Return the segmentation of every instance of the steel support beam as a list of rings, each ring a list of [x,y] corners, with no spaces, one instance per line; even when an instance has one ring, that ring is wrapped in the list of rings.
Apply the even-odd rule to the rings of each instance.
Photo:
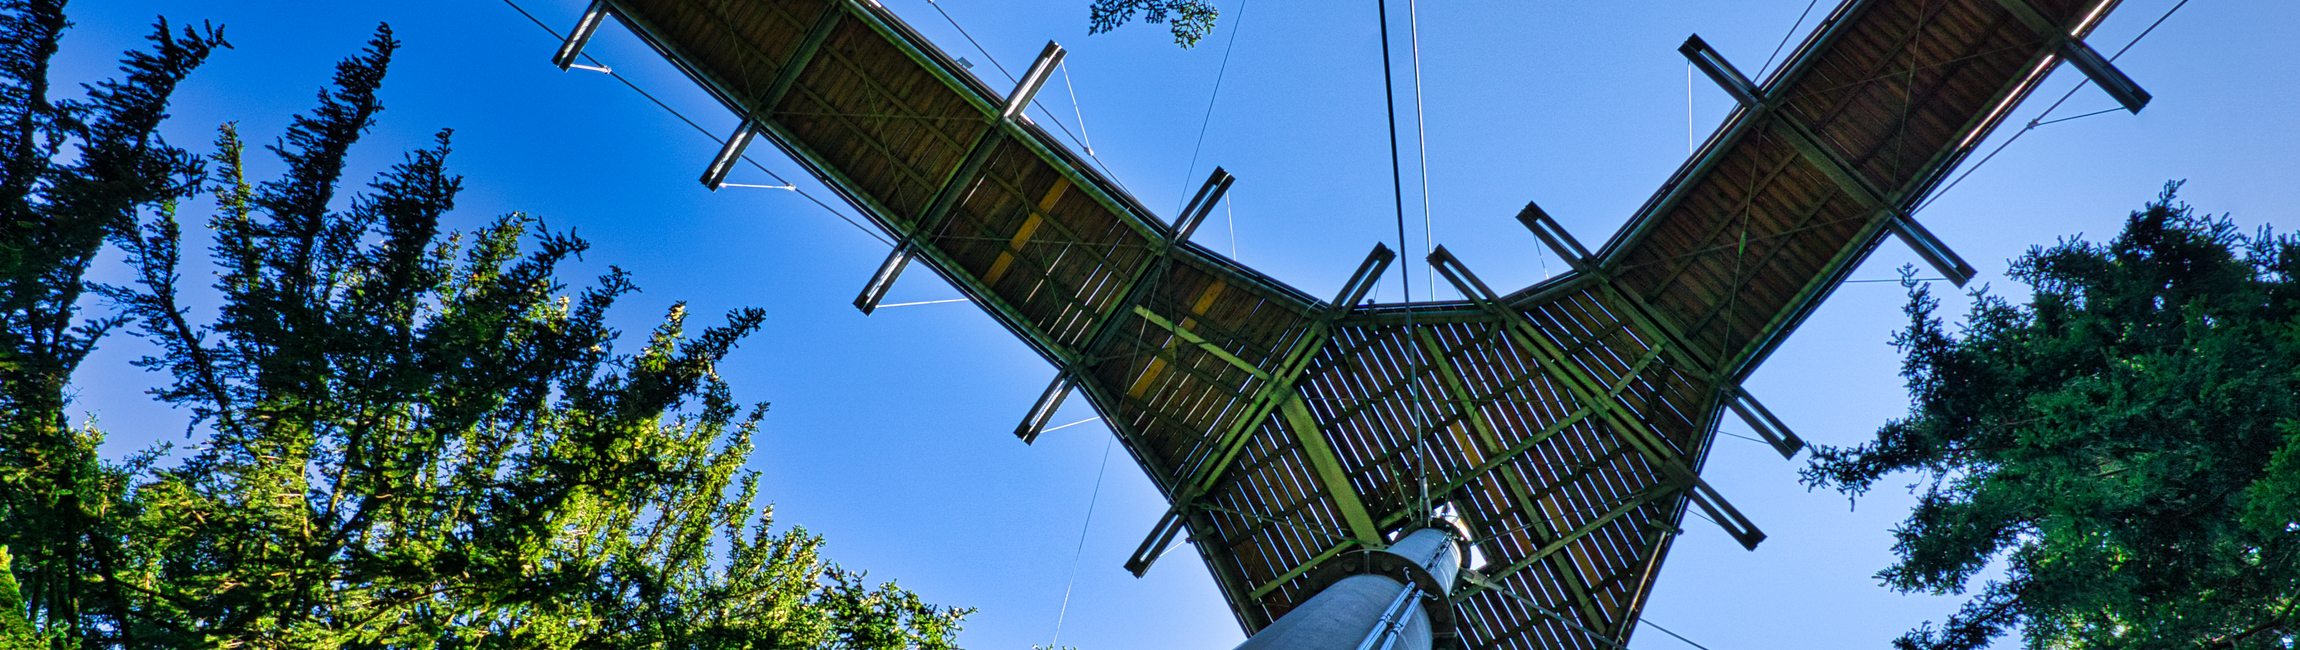
[[[1558,537],[1527,556],[1496,572],[1489,574],[1491,580],[1501,580],[1562,551],[1575,541],[1587,536],[1642,506],[1664,498],[1680,494],[1685,494],[1697,500],[1702,498],[1698,492],[1684,486],[1668,485],[1657,485],[1630,496],[1607,512]],[[1474,595],[1476,588],[1464,593],[1462,597]]]
[[[1696,67],[1718,84],[1743,107],[1753,110],[1761,108],[1764,104],[1764,92],[1734,67],[1695,33],[1678,50]]]
[[[1219,203],[1235,180],[1234,176],[1221,167],[1216,167],[1201,188],[1177,217],[1173,229],[1173,239],[1178,242],[1187,241],[1198,227],[1210,213],[1214,206]]]
[[[1765,93],[1698,37],[1694,34],[1678,50],[1737,100],[1746,110],[1772,118],[1778,132],[1810,162],[1837,183],[1844,192],[1868,208],[1884,212],[1892,231],[1948,280],[1960,287],[1976,274],[1975,270],[1938,239],[1914,221],[1900,205],[1898,199],[1871,185],[1847,162],[1825,145],[1823,140],[1793,115],[1774,110]],[[2023,0],[1999,0],[2003,2],[2026,4]]]
[[[1508,449],[1487,459],[1475,467],[1452,478],[1443,485],[1431,488],[1434,493],[1452,493],[1492,472],[1503,470],[1508,460],[1529,452],[1534,447],[1567,428],[1598,414],[1595,402],[1584,402],[1573,411]],[[1267,593],[1309,569],[1306,565],[1262,585],[1251,592],[1254,597]],[[1345,551],[1349,544],[1342,544],[1328,549],[1312,560],[1312,564]],[[1387,526],[1402,522],[1404,513],[1398,513],[1383,520],[1380,525]],[[1608,398],[1616,397],[1619,390],[1626,387],[1627,382],[1616,382],[1607,392]],[[1536,542],[1547,546],[1558,540],[1553,534]],[[1640,360],[1640,369],[1655,359],[1650,353]],[[1580,479],[1581,473],[1576,473],[1561,481],[1567,484]],[[1724,521],[1711,506],[1701,505],[1712,513],[1713,518]],[[1726,527],[1727,532],[1739,539],[1743,536],[1731,527]],[[1534,502],[1548,495],[1544,494],[1530,497]],[[1591,620],[1603,621],[1605,617],[1597,616]],[[1625,628],[1631,622],[1623,621],[1620,625]]]
[[[1611,394],[1604,383],[1579,366],[1524,314],[1500,304],[1498,296],[1470,272],[1441,245],[1428,257],[1433,266],[1468,299],[1501,318],[1515,342],[1537,355],[1537,365],[1569,388],[1583,404],[1595,405],[1610,429],[1649,459],[1666,479],[1688,488],[1696,503],[1743,546],[1753,550],[1765,535],[1703,481],[1683,457],[1677,454],[1662,435],[1651,429],[1635,411]]]
[[[1596,270],[1591,253],[1566,231],[1536,203],[1529,201],[1517,216],[1517,220],[1549,247],[1575,271],[1592,272]]]
[[[1003,129],[986,129],[970,149],[960,165],[942,184],[928,208],[915,220],[909,232],[903,233],[889,255],[856,299],[853,304],[866,315],[871,314],[916,253],[917,242],[923,238],[931,238],[934,231],[987,162],[991,153],[1003,139]]]
[[[1341,466],[1338,454],[1332,449],[1323,432],[1298,395],[1289,390],[1279,409],[1282,418],[1292,430],[1300,444],[1305,458],[1315,472],[1320,483],[1334,501],[1357,543],[1370,548],[1382,546],[1382,536],[1371,515]]]
[[[594,35],[597,29],[609,15],[611,10],[607,0],[594,0],[580,17],[575,27],[570,30],[560,49],[556,52],[552,60],[553,64],[564,71],[575,65],[575,61],[582,53],[588,42]]]
[[[2136,114],[2151,100],[2152,96],[2081,40],[2075,37],[2067,26],[2058,24],[2048,18],[2026,0],[1997,0],[1998,4],[2006,9],[2025,25],[2052,40],[2059,56],[2077,68],[2131,113]]]
[[[1132,310],[1136,315],[1209,354],[1266,382],[1274,381],[1274,376],[1257,366],[1238,357],[1217,345],[1204,339],[1189,329],[1173,323],[1146,307],[1135,305]]]
[[[1020,117],[1047,80],[1050,74],[1066,55],[1065,50],[1054,41],[1049,41],[1009,95],[1001,112],[1001,118],[1005,120],[1014,120]]]
[[[1714,362],[1706,353],[1689,344],[1682,328],[1632,293],[1622,290],[1614,284],[1611,274],[1565,229],[1535,203],[1529,202],[1516,218],[1577,271],[1589,275],[1598,288],[1598,296],[1609,308],[1626,317],[1649,341],[1665,342],[1701,366],[1698,373],[1712,379],[1716,369]]]
[[[928,209],[915,220],[913,231],[907,232],[853,304],[866,315],[871,314],[907,264],[919,237],[929,237],[976,177],[1006,132],[996,124],[1015,120],[1046,80],[1048,73],[1062,60],[1065,52],[1057,43],[1050,41],[1013,92],[993,128],[987,130],[969,150],[967,156],[958,169],[938,190]],[[777,78],[776,89],[787,90],[786,76],[795,77],[796,65],[788,65]],[[826,35],[835,24],[836,15],[819,20],[816,29]],[[815,33],[810,32],[809,48],[802,44],[802,52],[810,55],[822,45]],[[840,11],[834,4],[832,12]]]
[[[1037,436],[1044,431],[1047,424],[1072,389],[1070,380],[1066,374],[1059,373],[1034,404],[1014,433],[1026,444],[1033,444]]]
[[[1496,451],[1503,448],[1498,436],[1479,408],[1488,401],[1476,399],[1461,379],[1443,345],[1428,331],[1417,329],[1414,337],[1435,366],[1439,379],[1470,425],[1478,441],[1480,454],[1484,458],[1480,465],[1492,464],[1501,470],[1505,489],[1532,526],[1527,530],[1537,544],[1545,546],[1556,541],[1556,534],[1547,520],[1548,514],[1527,490],[1531,482],[1510,462],[1530,450],[1530,446],[1505,456],[1497,455]],[[1546,563],[1586,615],[1603,626],[1608,619],[1590,596],[1586,578],[1573,563],[1552,559]]]
[[[841,5],[834,3],[827,7],[781,69],[765,94],[756,98],[749,113],[739,116],[738,130],[726,140],[722,149],[707,167],[701,179],[703,185],[715,192],[723,186],[725,179],[759,130],[757,123],[766,113],[771,113],[809,63],[845,12]],[[571,33],[568,44],[561,52],[563,70],[572,63],[573,54],[582,47]],[[594,31],[597,22],[587,11],[584,22],[577,27],[582,31],[587,24]],[[603,11],[604,0],[594,3],[594,11]],[[579,34],[587,41],[591,32],[583,31]]]
[[[1183,527],[1183,503],[1177,500],[1160,518],[1144,541],[1124,564],[1124,568],[1137,578],[1144,576],[1151,565],[1164,554],[1174,538]]]
[[[1172,497],[1176,505],[1153,529],[1126,567],[1139,578],[1162,552],[1165,543],[1152,543],[1161,536],[1172,538],[1168,522],[1177,519],[1189,503],[1214,489],[1256,428],[1276,410],[1291,426],[1315,475],[1344,518],[1354,539],[1337,546],[1327,556],[1351,545],[1380,548],[1382,536],[1320,428],[1294,389],[1296,380],[1330,338],[1331,323],[1367,293],[1396,255],[1378,243],[1323,314],[1298,341],[1275,373],[1264,372],[1194,335],[1139,306],[1134,307],[1136,314],[1265,379],[1243,415],[1213,441],[1214,456],[1201,472],[1177,477],[1179,485]],[[1223,174],[1209,180],[1210,189]]]
[[[1364,296],[1396,255],[1378,243],[1331,304],[1312,324],[1274,374],[1264,374],[1265,382],[1256,395],[1246,417],[1240,418],[1218,441],[1219,457],[1192,481],[1200,495],[1210,491],[1242,448],[1246,439],[1275,408],[1283,408],[1287,402],[1293,402],[1305,419],[1309,415],[1293,388],[1300,375],[1330,339],[1331,323],[1348,310],[1347,305]],[[1355,491],[1340,473],[1338,459],[1333,459],[1337,480],[1327,485],[1330,491],[1353,502],[1359,501]],[[1326,446],[1323,434],[1312,419],[1306,419],[1296,425],[1316,434],[1316,445]],[[1369,527],[1354,532],[1362,539],[1378,545],[1380,536]],[[1311,443],[1305,442],[1305,453],[1316,453],[1306,447]]]
[[[1151,289],[1164,277],[1172,262],[1173,249],[1187,239],[1186,235],[1176,236],[1181,227],[1188,222],[1192,213],[1197,212],[1200,201],[1211,192],[1225,193],[1233,179],[1219,167],[1201,188],[1193,201],[1160,233],[1165,236],[1151,252],[1155,258],[1129,279],[1118,300],[1104,313],[1099,315],[1081,355],[1088,359],[1094,359],[1117,331],[1117,325],[1125,314],[1140,301],[1140,296]]]
[[[811,27],[800,44],[777,73],[767,90],[758,100],[754,107],[754,114],[772,113],[796,82],[798,78],[810,64],[846,13],[844,3],[834,2],[829,4]]]
[[[1776,132],[1782,134],[1803,157],[1839,185],[1841,190],[1868,208],[1884,214],[1888,228],[1932,267],[1955,285],[1961,287],[1978,272],[1905,212],[1899,205],[1898,197],[1890,196],[1869,184],[1852,166],[1824,144],[1820,137],[1803,124],[1786,114],[1776,113]]]
[[[714,192],[721,188],[725,179],[759,131],[750,119],[742,119],[735,130],[723,143],[722,149],[717,153],[707,166],[700,179],[701,183]]]
[[[1805,442],[1800,438],[1744,389],[1737,385],[1728,385],[1722,389],[1725,403],[1771,446],[1786,459],[1793,459],[1796,453],[1805,446]]]

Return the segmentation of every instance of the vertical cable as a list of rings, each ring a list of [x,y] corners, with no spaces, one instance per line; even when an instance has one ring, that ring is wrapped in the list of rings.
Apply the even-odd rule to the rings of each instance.
[[[1183,177],[1183,184],[1180,196],[1189,196],[1189,185],[1202,149],[1204,137],[1210,124],[1211,114],[1217,98],[1238,33],[1242,30],[1243,15],[1247,4],[1246,0],[1241,0],[1236,14],[1233,18],[1232,31],[1226,45],[1209,100],[1194,147],[1190,164]],[[1178,205],[1177,212],[1185,206]]]
[[[1400,243],[1399,250],[1404,251],[1410,250],[1406,240],[1402,193],[1402,176],[1396,128],[1394,89],[1386,14],[1386,0],[1376,0],[1381,44],[1386,109],[1393,177],[1393,194],[1395,203],[1397,234]],[[1400,264],[1401,284],[1401,302],[1411,303],[1409,264]]]
[[[1059,635],[1065,618],[1075,581],[1075,576],[1087,537],[1100,488],[1107,470],[1107,464],[1112,446],[1116,438],[1116,433],[1112,432],[1110,440],[1106,442],[1106,448],[1093,490],[1090,494],[1090,500],[1074,557],[1069,579],[1065,591],[1052,639],[1046,650],[1059,650]]]
[[[1434,245],[1434,233],[1431,222],[1427,166],[1427,154],[1418,41],[1418,9],[1416,0],[1408,0],[1410,56],[1413,72],[1417,144],[1425,237],[1425,287],[1433,300],[1435,299],[1434,266],[1426,261]],[[1432,509],[1429,491],[1429,471],[1430,461],[1426,439],[1428,428],[1422,418],[1423,397],[1420,391],[1420,375],[1425,364],[1419,364],[1415,369],[1409,394],[1413,400],[1417,470],[1417,480],[1421,515],[1426,516]]]
[[[1380,25],[1380,31],[1386,109],[1393,177],[1393,193],[1395,208],[1395,222],[1400,251],[1408,251],[1402,193],[1402,173],[1396,129],[1394,90],[1386,13],[1386,0],[1377,0],[1377,14]],[[1406,305],[1407,336],[1411,338],[1413,330],[1410,287],[1410,264],[1399,264],[1401,297],[1401,304]],[[1408,408],[1418,408],[1418,404],[1408,402]]]
[[[1239,260],[1234,215],[1234,199],[1226,192],[1223,196],[1231,243],[1230,256],[1233,260]]]
[[[1410,57],[1413,70],[1413,76],[1417,146],[1423,219],[1425,228],[1425,287],[1429,288],[1433,298],[1435,293],[1434,266],[1426,264],[1426,258],[1434,245],[1434,230],[1432,225],[1427,160],[1426,129],[1423,105],[1422,75],[1419,61],[1417,0],[1409,0],[1409,23]]]

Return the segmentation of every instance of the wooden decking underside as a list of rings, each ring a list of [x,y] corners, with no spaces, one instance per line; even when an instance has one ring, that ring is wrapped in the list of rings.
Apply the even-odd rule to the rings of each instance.
[[[1855,0],[1836,10],[1769,80],[1761,108],[1740,110],[1583,270],[1477,304],[1353,305],[1339,309],[1172,236],[1171,227],[1031,124],[997,119],[1006,90],[985,85],[876,4],[851,0],[610,0],[616,15],[738,114],[750,115],[783,148],[1074,380],[1170,499],[1246,630],[1259,630],[1305,598],[1316,563],[1422,522],[1421,489],[1458,506],[1490,563],[1456,599],[1459,638],[1471,648],[1599,649],[1627,639],[1682,517],[1723,406],[1720,400],[1878,243],[1895,208],[1915,204],[2050,68],[2054,42],[1992,0]],[[2081,37],[2114,0],[2033,0],[2036,9]]]

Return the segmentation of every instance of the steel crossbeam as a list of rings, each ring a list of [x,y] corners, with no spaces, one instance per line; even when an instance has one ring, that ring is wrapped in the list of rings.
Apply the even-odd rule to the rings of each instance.
[[[1535,551],[1498,571],[1487,575],[1493,580],[1500,580],[1532,566],[1566,549],[1569,545],[1643,506],[1668,497],[1683,493],[1690,493],[1689,489],[1668,485],[1656,485],[1625,498],[1613,508],[1553,540]],[[1456,600],[1476,595],[1481,588],[1473,587],[1459,593]]]
[[[774,110],[815,56],[847,12],[843,3],[834,2],[827,5],[822,14],[810,28],[797,50],[791,55],[755,105],[753,118],[758,112]]]
[[[1505,456],[1495,455],[1503,446],[1491,425],[1480,410],[1490,399],[1482,400],[1473,395],[1462,380],[1443,345],[1427,329],[1416,329],[1415,338],[1434,365],[1440,380],[1471,426],[1479,445],[1480,465],[1498,467],[1503,474],[1502,483],[1519,510],[1531,524],[1527,531],[1537,544],[1548,545],[1560,539],[1543,516],[1546,512],[1527,490],[1532,483],[1514,463],[1530,446]],[[1542,559],[1588,616],[1602,627],[1606,619],[1594,600],[1590,597],[1586,578],[1575,564],[1555,560],[1546,555]]]
[[[1501,305],[1498,295],[1474,276],[1441,245],[1428,256],[1433,267],[1472,302],[1500,317],[1515,343],[1537,355],[1537,367],[1556,378],[1584,404],[1593,404],[1613,431],[1651,461],[1667,481],[1680,484],[1696,504],[1711,514],[1716,522],[1745,547],[1753,549],[1765,535],[1704,482],[1672,445],[1611,391],[1600,389],[1607,384],[1577,364],[1524,314]]]
[[[2131,113],[2136,114],[2151,100],[2151,95],[2081,40],[2075,37],[2070,29],[2049,19],[2027,0],[1997,0],[1998,4],[2006,9],[2024,24],[2052,40],[2061,57],[2077,68]]]
[[[1974,269],[1913,219],[1902,206],[1904,196],[1874,187],[1807,125],[1793,114],[1778,110],[1781,100],[1768,91],[1757,87],[1695,34],[1680,47],[1680,51],[1688,60],[1732,95],[1744,109],[1772,123],[1775,132],[1787,140],[1808,161],[1836,183],[1844,193],[1885,219],[1888,227],[1927,262],[1957,286],[1961,286],[1976,273]],[[2018,4],[2024,0],[1999,0]]]
[[[1329,340],[1333,320],[1366,294],[1396,254],[1378,244],[1345,285],[1331,308],[1304,332],[1275,373],[1262,370],[1141,306],[1134,307],[1135,314],[1263,380],[1244,416],[1235,419],[1227,430],[1213,441],[1219,456],[1205,469],[1180,482],[1171,507],[1125,567],[1140,577],[1162,552],[1166,544],[1155,540],[1173,537],[1173,523],[1200,496],[1214,488],[1255,431],[1275,410],[1292,429],[1318,480],[1342,514],[1353,539],[1338,548],[1352,544],[1378,548],[1383,540],[1369,511],[1349,482],[1338,457],[1294,388],[1297,380]]]
[[[1534,202],[1529,202],[1516,219],[1598,288],[1596,295],[1613,312],[1623,317],[1656,348],[1665,343],[1681,353],[1698,366],[1697,374],[1715,383],[1719,381],[1716,375],[1718,368],[1706,353],[1688,342],[1685,330],[1633,293],[1620,290],[1614,282],[1610,269],[1596,261],[1585,248]]]

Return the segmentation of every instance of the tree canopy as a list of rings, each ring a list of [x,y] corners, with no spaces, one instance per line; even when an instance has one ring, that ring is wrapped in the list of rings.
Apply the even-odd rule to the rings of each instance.
[[[617,354],[607,312],[636,285],[619,269],[574,292],[557,275],[588,244],[515,212],[461,233],[446,227],[465,179],[446,170],[452,134],[445,130],[352,196],[337,197],[348,153],[374,123],[396,42],[387,26],[337,69],[315,108],[266,149],[285,164],[281,178],[251,182],[234,125],[222,126],[211,158],[170,145],[157,132],[176,84],[227,43],[220,29],[155,27],[149,50],[127,53],[124,79],[94,84],[87,100],[49,103],[46,67],[66,23],[59,2],[0,4],[0,142],[8,172],[1,188],[0,419],[0,648],[346,647],[351,648],[950,648],[965,610],[933,606],[892,583],[874,584],[822,557],[823,539],[796,528],[774,529],[771,511],[755,507],[757,475],[743,469],[766,404],[739,404],[715,367],[767,314],[751,308],[690,334],[683,307],[673,307],[636,352]],[[71,373],[104,334],[125,327],[160,349],[138,363],[168,378],[153,394],[194,414],[200,434],[179,454],[160,447],[114,463],[96,456],[104,432],[64,418]],[[199,193],[214,197],[205,225],[221,307],[206,319],[182,300],[184,216]],[[116,286],[88,283],[84,274],[105,246],[123,254],[135,280]],[[81,298],[91,291],[111,309],[85,317]]]
[[[1208,0],[1093,0],[1090,10],[1089,34],[1098,34],[1112,31],[1135,19],[1138,13],[1147,24],[1167,24],[1177,46],[1185,48],[1193,47],[1204,37],[1212,32],[1219,14],[1218,8]]]
[[[1895,337],[1912,402],[1909,414],[1882,427],[1873,441],[1853,447],[1818,448],[1803,480],[1857,497],[1892,475],[1914,473],[1918,505],[1894,531],[1898,561],[1877,575],[1885,585],[1904,592],[1961,593],[1981,582],[1972,598],[1940,625],[1926,624],[1894,642],[1902,649],[1967,650],[2018,629],[2030,648],[2292,648],[2300,631],[2300,239],[2267,230],[2245,235],[2225,216],[2200,215],[2175,199],[2176,183],[2127,219],[2122,232],[2106,245],[2071,239],[2031,250],[2014,262],[2009,275],[2032,290],[2026,305],[1977,289],[1969,312],[1953,332],[1936,313],[1939,303],[1924,285],[1908,279],[1910,326]]]

